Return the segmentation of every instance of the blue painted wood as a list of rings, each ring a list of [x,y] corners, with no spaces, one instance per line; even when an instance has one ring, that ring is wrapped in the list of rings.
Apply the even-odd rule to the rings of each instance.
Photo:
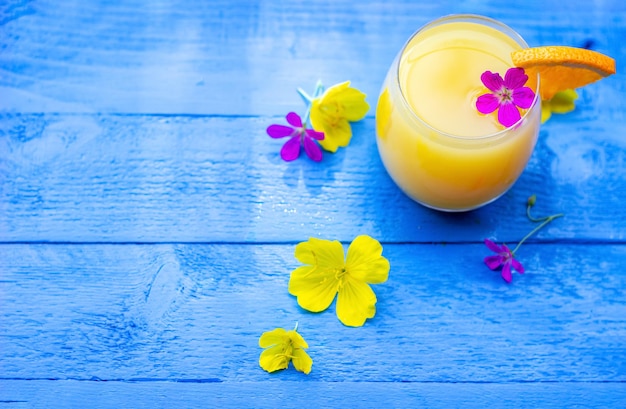
[[[270,379],[330,382],[626,382],[626,303],[626,246],[545,244],[523,246],[518,254],[528,273],[516,276],[510,285],[483,264],[482,258],[490,253],[484,245],[384,245],[384,254],[392,264],[388,282],[373,287],[378,297],[377,315],[362,328],[344,327],[335,316],[334,307],[317,315],[300,309],[287,289],[290,271],[300,264],[294,259],[294,245],[42,245],[0,245],[2,305],[0,327],[5,329],[0,345],[4,357],[0,370],[0,378],[82,380],[211,380],[223,382],[261,382]],[[258,367],[258,338],[263,332],[278,327],[292,328],[297,323],[310,348],[314,369],[307,378],[292,369],[272,378]]]
[[[327,154],[321,164],[304,157],[290,164],[280,160],[279,152],[283,142],[270,139],[264,131],[269,124],[285,122],[279,117],[246,118],[64,115],[4,115],[0,124],[0,172],[6,176],[0,190],[0,241],[111,242],[297,242],[317,234],[348,242],[359,234],[367,234],[386,242],[478,242],[487,236],[514,243],[532,229],[525,215],[526,198],[538,194],[537,215],[564,212],[567,218],[556,221],[536,237],[541,240],[596,241],[625,241],[626,200],[626,127],[621,123],[555,118],[541,132],[540,141],[522,178],[502,199],[478,211],[459,215],[442,214],[423,208],[406,197],[389,178],[379,158],[374,137],[374,120],[368,119],[356,124],[352,144],[336,154]]]
[[[196,408],[240,408],[244,407],[267,408],[307,408],[312,407],[329,408],[338,407],[345,402],[351,407],[378,409],[382,407],[397,408],[416,407],[439,408],[461,407],[468,408],[482,408],[486,407],[530,409],[543,408],[587,408],[591,409],[620,408],[626,399],[626,389],[623,384],[609,383],[524,383],[485,384],[477,383],[418,383],[342,382],[338,383],[285,381],[274,379],[260,382],[210,383],[169,382],[165,381],[145,382],[13,381],[0,381],[0,387],[11,400],[9,408],[50,408],[52,402],[57,407],[82,409],[87,401],[93,409],[127,407],[152,409],[177,407]]]
[[[416,2],[292,1],[284,4],[267,1],[93,1],[11,0],[0,3],[0,402],[12,407],[306,407],[315,402],[316,407],[621,407],[626,399],[626,251],[625,242],[626,154],[624,121],[626,6],[622,0],[550,2],[532,0]],[[480,210],[455,216],[424,209],[403,196],[384,173],[374,145],[374,110],[357,125],[351,146],[317,164],[303,158],[289,165],[279,160],[280,141],[271,140],[264,131],[269,124],[282,122],[287,111],[304,111],[296,87],[311,87],[320,78],[328,85],[348,79],[367,94],[372,107],[389,64],[411,33],[431,19],[461,11],[496,17],[516,29],[531,45],[585,45],[615,57],[619,74],[581,90],[576,111],[543,125],[538,146],[523,177],[505,197]],[[348,242],[358,234],[369,234],[382,241],[392,267],[389,281],[374,288],[379,297],[377,316],[362,328],[344,328],[330,310],[320,314],[305,313],[285,291],[296,242],[315,236]],[[480,242],[486,236],[513,243],[529,230],[523,204],[531,193],[539,195],[537,213],[566,212],[518,253],[528,272],[508,285],[481,262],[488,251]],[[270,376],[258,367],[258,335],[276,326],[291,327],[297,321],[315,362],[309,377],[291,370]]]
[[[624,66],[624,49],[619,47],[626,35],[624,24],[626,5],[622,0],[607,0],[599,3],[577,0],[548,5],[539,0],[512,0],[505,3],[467,0],[368,2],[356,5],[350,0],[308,2],[236,1],[223,0],[174,2],[167,0],[124,2],[39,0],[30,2],[10,0],[1,12],[4,47],[0,53],[0,109],[19,112],[157,113],[241,115],[283,115],[302,102],[294,90],[298,87],[312,87],[319,78],[329,85],[349,79],[370,96],[376,96],[392,60],[411,34],[428,21],[452,13],[478,13],[498,19],[514,28],[532,45],[554,44],[580,46],[592,41],[595,48],[616,58],[619,66]],[[626,89],[624,76],[616,76],[596,86],[602,90],[603,100],[593,102],[605,116]]]

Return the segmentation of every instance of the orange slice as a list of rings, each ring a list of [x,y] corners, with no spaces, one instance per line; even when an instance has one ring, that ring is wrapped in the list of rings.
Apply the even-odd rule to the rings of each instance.
[[[536,88],[537,73],[539,73],[541,82],[541,96],[543,100],[550,100],[557,92],[581,87],[599,80],[615,73],[615,60],[603,54],[587,49],[562,46],[544,46],[518,50],[511,53],[514,66],[524,68],[529,78],[528,86]]]

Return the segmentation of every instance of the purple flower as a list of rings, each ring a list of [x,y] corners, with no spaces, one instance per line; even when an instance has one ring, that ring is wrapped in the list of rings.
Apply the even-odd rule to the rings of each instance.
[[[501,274],[504,280],[510,283],[512,280],[511,266],[522,275],[524,273],[524,269],[521,263],[514,259],[514,256],[510,249],[504,244],[500,246],[488,239],[484,239],[484,243],[489,249],[498,254],[494,256],[488,256],[484,258],[484,262],[491,270],[495,270],[501,266],[502,266],[502,270]]]
[[[508,69],[503,80],[499,73],[493,73],[489,71],[485,71],[481,76],[481,81],[491,92],[478,97],[476,104],[478,111],[484,114],[488,114],[498,110],[498,120],[504,127],[510,127],[520,120],[521,116],[518,108],[527,109],[531,107],[535,97],[533,90],[529,87],[525,87],[528,77],[525,73],[523,68],[516,67]]]
[[[290,138],[283,146],[280,153],[283,160],[288,161],[292,161],[299,157],[302,144],[306,153],[312,160],[320,162],[322,158],[322,151],[315,141],[324,140],[324,133],[316,131],[312,129],[307,129],[303,125],[301,117],[294,112],[289,112],[286,117],[287,121],[291,126],[279,125],[270,125],[267,129],[268,135],[273,138],[281,138],[289,136]]]

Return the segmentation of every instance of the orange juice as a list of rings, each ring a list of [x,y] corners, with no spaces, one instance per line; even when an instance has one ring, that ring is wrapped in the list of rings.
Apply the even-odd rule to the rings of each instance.
[[[478,112],[475,103],[479,95],[489,92],[481,82],[481,74],[486,71],[498,72],[503,78],[508,68],[512,68],[511,52],[528,46],[523,39],[507,26],[485,17],[469,15],[456,15],[437,20],[420,29],[407,43],[394,62],[383,85],[376,112],[377,144],[383,164],[394,181],[407,195],[425,206],[445,211],[462,211],[477,208],[498,198],[514,184],[524,169],[536,143],[540,122],[540,101],[537,96],[529,109],[522,111],[522,119],[508,129],[498,122],[496,113],[485,115]]]

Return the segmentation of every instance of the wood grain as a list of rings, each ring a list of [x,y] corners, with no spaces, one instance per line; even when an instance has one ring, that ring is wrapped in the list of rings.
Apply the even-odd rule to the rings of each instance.
[[[412,33],[430,20],[453,13],[478,13],[498,19],[514,28],[532,45],[565,45],[580,46],[591,43],[596,50],[610,54],[623,66],[625,52],[619,45],[626,36],[623,18],[626,13],[626,4],[621,0],[610,0],[596,3],[579,0],[548,7],[541,0],[508,1],[506,5],[484,2],[445,0],[436,2],[394,1],[392,5],[381,1],[356,3],[351,0],[282,3],[215,0],[209,2],[160,0],[112,3],[97,1],[33,1],[11,0],[0,12],[4,48],[0,54],[0,109],[12,112],[161,113],[237,115],[273,115],[286,113],[302,102],[294,90],[298,87],[312,87],[319,78],[328,85],[349,80],[375,100],[392,60]],[[616,76],[591,87],[596,108],[610,119],[623,122],[623,112],[614,104],[626,90],[625,77]]]
[[[258,338],[262,332],[278,327],[292,328],[299,321],[299,330],[308,342],[315,366],[306,380],[329,382],[626,382],[626,295],[626,248],[622,245],[527,245],[517,254],[527,269],[526,275],[516,275],[510,286],[483,264],[482,258],[490,252],[482,245],[384,245],[384,254],[391,262],[389,282],[373,287],[378,297],[377,316],[360,328],[345,328],[335,316],[334,307],[317,315],[301,310],[286,290],[290,271],[297,266],[293,245],[7,245],[0,246],[1,352],[0,379],[119,380],[170,380],[225,382],[262,382],[272,378],[258,367]],[[303,380],[300,373],[289,369],[274,378],[286,381]]]
[[[536,0],[484,1],[229,1],[98,1],[11,0],[0,2],[0,405],[13,408],[208,407],[388,407],[621,408],[626,400],[626,209],[625,75],[626,4],[621,0],[549,2]],[[427,210],[403,196],[386,174],[376,152],[374,110],[355,126],[352,145],[316,164],[306,158],[287,164],[278,157],[282,143],[266,136],[266,126],[283,122],[287,111],[305,112],[295,88],[311,89],[319,78],[327,85],[347,80],[366,93],[372,109],[391,61],[411,34],[424,23],[450,13],[476,13],[499,19],[519,32],[529,44],[585,46],[615,57],[619,74],[582,89],[574,113],[555,117],[543,126],[537,148],[521,180],[497,202],[471,213],[445,214]],[[332,308],[320,314],[306,313],[286,291],[296,243],[312,236],[348,242],[361,233],[380,239],[392,267],[388,282],[374,287],[378,300],[376,317],[360,329],[341,326]],[[537,214],[566,213],[517,252],[527,271],[508,284],[483,264],[485,236],[513,244],[532,228],[523,211],[529,195],[538,194]],[[290,369],[270,376],[258,366],[260,333],[278,327],[292,328],[297,321],[315,363],[309,377]]]
[[[252,401],[255,408],[333,408],[338,406],[338,402],[349,402],[351,407],[378,409],[382,407],[389,408],[423,407],[434,408],[449,408],[454,407],[475,408],[494,407],[528,409],[557,407],[594,409],[619,408],[626,398],[626,388],[620,383],[526,383],[522,384],[436,383],[340,382],[336,383],[285,381],[273,380],[257,382],[239,382],[205,383],[156,381],[152,382],[44,381],[12,381],[0,380],[0,393],[7,398],[11,408],[48,409],[52,402],[63,408],[83,408],[87,401],[91,409],[126,407],[132,401],[132,407],[152,409],[178,407],[197,408],[233,408],[250,407]]]
[[[48,241],[53,242],[296,242],[320,234],[349,243],[358,234],[368,234],[384,242],[479,242],[486,236],[509,242],[517,241],[533,228],[524,215],[527,197],[538,194],[537,215],[563,212],[567,215],[539,233],[538,240],[625,241],[626,199],[626,128],[623,123],[553,120],[542,129],[538,145],[522,178],[503,198],[480,210],[463,214],[444,214],[426,209],[407,198],[393,183],[380,162],[374,138],[374,121],[370,118],[355,124],[351,145],[315,164],[305,156],[290,164],[281,160],[279,154],[283,141],[270,139],[264,131],[271,123],[285,123],[282,117],[237,118],[124,115],[5,115],[0,117],[0,242]]]

